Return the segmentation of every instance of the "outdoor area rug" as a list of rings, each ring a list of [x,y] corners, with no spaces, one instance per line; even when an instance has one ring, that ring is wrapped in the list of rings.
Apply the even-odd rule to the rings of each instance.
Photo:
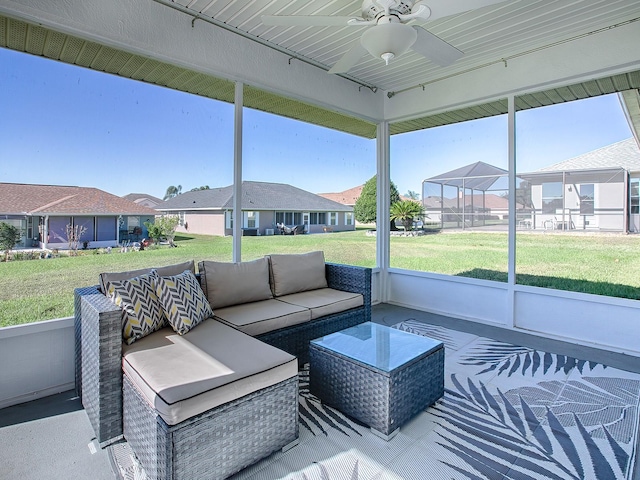
[[[300,444],[285,453],[279,452],[235,475],[232,480],[255,480],[284,479],[288,480],[443,479],[628,479],[633,478],[639,418],[640,375],[596,363],[509,344],[412,320],[407,320],[394,326],[398,329],[440,340],[445,344],[445,393],[442,399],[402,427],[398,435],[387,442],[371,433],[367,427],[322,404],[309,393],[308,369],[300,371]],[[124,479],[146,479],[125,442],[109,447],[115,473]]]

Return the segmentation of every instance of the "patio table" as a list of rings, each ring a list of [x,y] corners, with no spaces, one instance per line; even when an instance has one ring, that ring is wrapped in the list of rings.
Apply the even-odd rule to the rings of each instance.
[[[371,322],[367,322],[314,340],[310,344],[310,391],[324,403],[369,426],[373,432],[388,441],[398,433],[400,427],[440,398],[444,392],[444,347],[442,342]]]

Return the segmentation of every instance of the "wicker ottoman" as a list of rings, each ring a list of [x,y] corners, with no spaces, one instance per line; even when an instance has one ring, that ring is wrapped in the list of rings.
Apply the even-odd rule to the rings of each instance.
[[[310,343],[310,391],[323,402],[371,427],[372,432],[387,440],[391,439],[405,423],[439,399],[444,394],[444,347],[442,342],[373,323],[367,322],[315,340]]]

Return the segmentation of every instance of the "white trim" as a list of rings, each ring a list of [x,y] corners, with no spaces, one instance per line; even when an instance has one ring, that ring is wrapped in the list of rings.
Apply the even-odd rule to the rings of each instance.
[[[384,122],[378,123],[376,145],[377,159],[377,195],[376,228],[377,232],[376,239],[376,249],[377,265],[380,269],[379,297],[382,302],[386,302],[389,298],[389,292],[388,275],[390,263],[390,220],[382,221],[381,220],[390,218],[389,208],[390,188],[390,141],[389,122]]]
[[[57,330],[74,326],[74,317],[64,317],[62,318],[54,319],[18,325],[3,327],[0,328],[0,340],[14,337]]]
[[[234,173],[233,196],[232,202],[233,206],[234,217],[232,248],[232,256],[233,262],[241,262],[242,210],[241,205],[242,195],[242,163],[243,159],[242,154],[243,124],[243,94],[244,84],[238,81],[235,85],[234,113]]]

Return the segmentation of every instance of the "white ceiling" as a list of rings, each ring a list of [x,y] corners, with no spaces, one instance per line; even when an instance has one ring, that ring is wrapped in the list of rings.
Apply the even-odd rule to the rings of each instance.
[[[367,56],[346,75],[362,83],[389,92],[396,92],[511,59],[531,52],[575,39],[626,23],[640,20],[640,0],[508,0],[499,4],[421,24],[425,28],[465,53],[464,57],[448,67],[439,67],[412,50],[397,58],[387,67],[382,60]],[[361,1],[337,0],[327,1],[309,0],[154,0],[158,2],[231,29],[258,41],[305,59],[327,70],[358,40],[365,27],[266,27],[261,20],[261,15],[334,15],[359,17],[361,13]]]

